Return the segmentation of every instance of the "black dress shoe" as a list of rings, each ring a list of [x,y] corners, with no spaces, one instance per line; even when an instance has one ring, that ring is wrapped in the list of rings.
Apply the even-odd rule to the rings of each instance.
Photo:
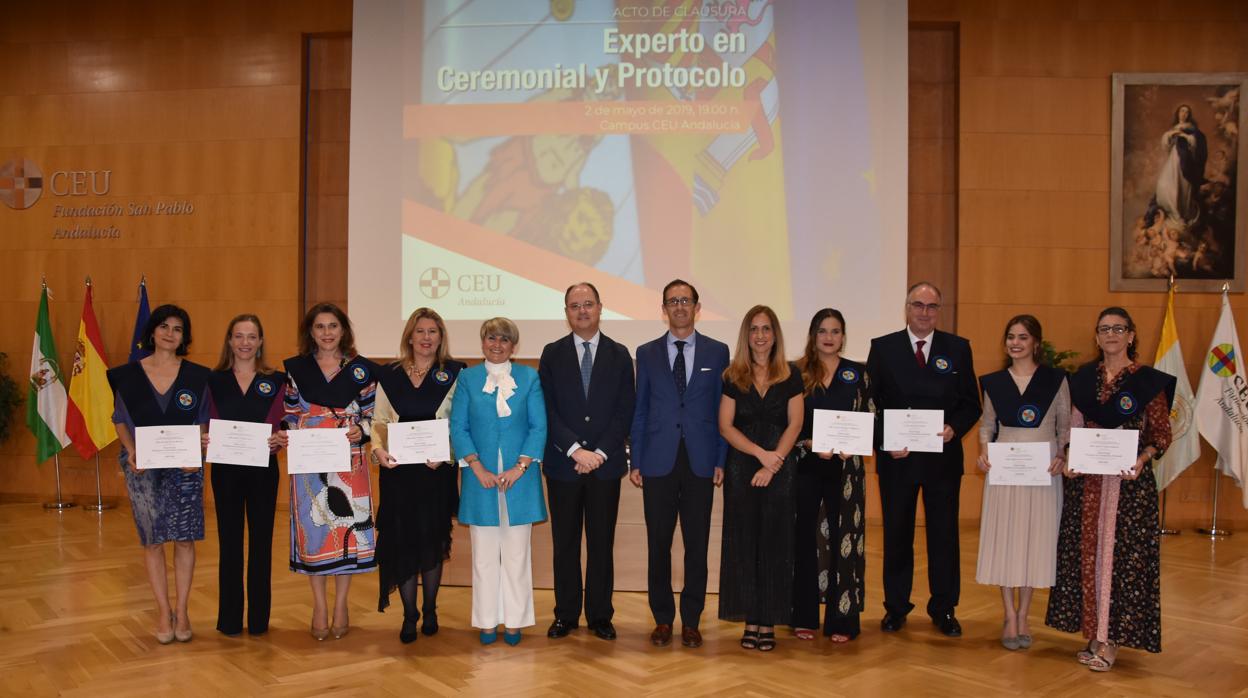
[[[556,639],[565,637],[574,629],[578,627],[577,623],[573,623],[560,619],[556,619],[549,627],[547,634],[548,638]]]
[[[421,625],[421,633],[427,636],[435,635],[439,629],[438,619],[436,611],[426,611],[424,615],[424,620]]]
[[[884,632],[897,632],[906,624],[906,616],[895,614],[891,612],[887,612],[881,622],[881,630]]]
[[[618,637],[616,631],[610,620],[600,620],[589,624],[589,628],[598,638],[606,640],[614,640]]]
[[[951,611],[946,614],[933,618],[933,622],[942,634],[949,637],[962,637],[962,629],[958,621]]]

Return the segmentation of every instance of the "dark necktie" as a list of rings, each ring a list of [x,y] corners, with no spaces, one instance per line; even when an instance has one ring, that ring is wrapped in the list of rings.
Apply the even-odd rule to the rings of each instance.
[[[590,379],[592,371],[593,358],[591,344],[588,340],[583,342],[584,351],[580,365],[580,369],[585,396],[588,397]]]
[[[916,347],[915,358],[920,368],[926,368],[926,358],[923,352],[923,347],[926,343],[926,340],[916,340]]]
[[[687,343],[686,341],[678,340],[675,343],[677,354],[674,360],[672,369],[677,389],[679,395],[683,396],[687,386],[686,365],[684,354],[684,349]]]

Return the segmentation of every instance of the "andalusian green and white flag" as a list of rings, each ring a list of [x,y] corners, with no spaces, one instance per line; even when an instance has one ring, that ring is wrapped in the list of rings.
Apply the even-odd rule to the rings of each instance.
[[[66,433],[67,394],[60,368],[51,328],[48,306],[48,294],[45,286],[42,295],[34,334],[27,405],[26,423],[37,441],[37,461],[42,462],[69,445],[70,440]]]

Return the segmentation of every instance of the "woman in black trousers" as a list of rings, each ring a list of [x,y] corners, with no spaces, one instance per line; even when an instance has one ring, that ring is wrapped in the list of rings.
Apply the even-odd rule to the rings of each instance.
[[[274,427],[269,443],[271,453],[266,467],[213,463],[211,474],[220,548],[218,631],[228,636],[241,635],[244,603],[243,564],[243,532],[246,523],[250,555],[247,567],[247,631],[252,635],[262,634],[268,630],[271,602],[271,565],[276,496],[280,473],[275,452],[286,444],[285,433],[279,429],[284,411],[281,397],[286,380],[285,374],[269,367],[263,357],[263,327],[256,315],[244,314],[234,318],[228,326],[220,360],[209,380],[213,400],[211,416],[218,419],[268,423]]]

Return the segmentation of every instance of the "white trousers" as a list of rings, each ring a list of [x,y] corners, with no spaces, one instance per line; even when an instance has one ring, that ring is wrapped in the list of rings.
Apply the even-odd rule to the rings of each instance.
[[[500,526],[470,526],[473,567],[472,626],[485,630],[495,629],[500,623],[511,630],[535,625],[531,559],[531,524],[512,526],[508,524],[505,495],[499,493]]]

